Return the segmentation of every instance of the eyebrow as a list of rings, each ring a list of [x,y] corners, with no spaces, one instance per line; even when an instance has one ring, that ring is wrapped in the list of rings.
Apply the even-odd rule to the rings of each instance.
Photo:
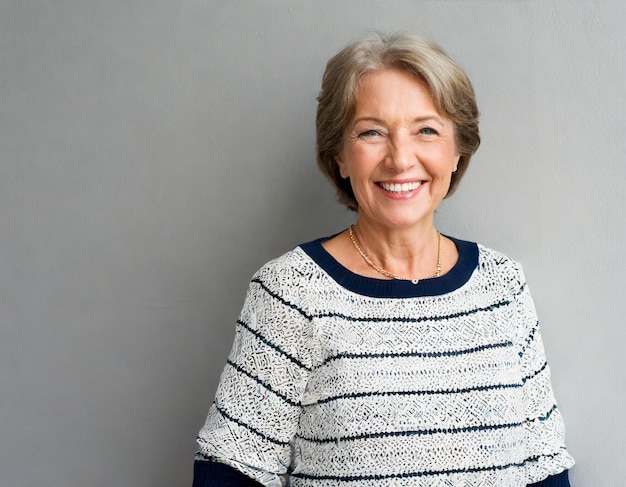
[[[438,123],[441,125],[445,125],[443,120],[439,116],[433,115],[428,115],[424,116],[417,117],[411,121],[413,123],[420,123],[428,121],[433,121]],[[357,124],[359,122],[364,121],[368,121],[378,123],[384,125],[385,121],[376,117],[365,116],[354,120],[353,125]]]

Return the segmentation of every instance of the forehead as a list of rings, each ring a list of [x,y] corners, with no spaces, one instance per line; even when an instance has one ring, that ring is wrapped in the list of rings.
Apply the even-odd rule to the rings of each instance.
[[[380,112],[399,112],[404,113],[425,111],[440,114],[430,92],[428,85],[419,76],[405,70],[395,69],[386,69],[368,73],[362,77],[357,87],[355,95],[355,113],[372,110]]]

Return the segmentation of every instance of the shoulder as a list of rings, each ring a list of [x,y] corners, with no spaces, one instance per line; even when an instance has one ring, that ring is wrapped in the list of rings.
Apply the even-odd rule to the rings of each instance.
[[[322,237],[317,239],[301,244],[265,264],[254,274],[253,279],[268,279],[272,280],[281,279],[285,282],[291,282],[292,279],[299,281],[303,279],[309,281],[318,277],[323,274],[322,269],[324,263],[324,259],[329,259],[330,255],[322,248],[322,243],[333,237]]]
[[[454,237],[448,236],[455,244],[459,252],[459,259],[460,263],[472,268],[474,272],[474,276],[477,274],[501,281],[515,281],[520,283],[524,281],[523,268],[520,262],[499,251],[477,242],[464,240]]]
[[[290,306],[294,306],[303,311],[309,299],[307,290],[319,285],[320,275],[319,268],[311,258],[299,246],[267,262],[251,276],[250,291],[259,292],[265,296],[270,296]]]
[[[480,243],[476,243],[479,253],[479,260],[482,265],[505,266],[503,267],[521,268],[521,264],[516,260],[497,250],[488,247]]]
[[[312,261],[299,246],[269,261],[262,266],[253,275],[252,280],[261,280],[269,284],[273,283],[278,284],[287,284],[295,280],[297,281],[313,272],[314,266]]]
[[[522,265],[519,261],[513,259],[501,252],[485,246],[481,244],[477,244],[479,255],[478,269],[489,278],[507,285],[515,293],[519,292],[527,284]]]

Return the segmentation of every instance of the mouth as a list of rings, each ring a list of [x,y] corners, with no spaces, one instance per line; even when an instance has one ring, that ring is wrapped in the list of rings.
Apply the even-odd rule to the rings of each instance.
[[[380,182],[376,184],[387,192],[394,194],[401,194],[410,193],[414,191],[422,185],[422,181],[412,181],[414,182],[400,183],[394,183]]]

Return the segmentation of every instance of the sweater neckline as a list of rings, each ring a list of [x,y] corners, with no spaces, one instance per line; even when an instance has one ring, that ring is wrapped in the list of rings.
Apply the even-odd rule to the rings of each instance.
[[[459,257],[453,268],[441,277],[421,279],[417,285],[405,280],[385,279],[380,279],[362,276],[351,271],[338,262],[322,245],[327,240],[333,236],[327,236],[300,245],[299,247],[340,286],[350,291],[366,296],[384,298],[403,298],[444,295],[458,289],[467,282],[478,265],[479,250],[477,244],[447,236],[454,242],[459,253]]]

